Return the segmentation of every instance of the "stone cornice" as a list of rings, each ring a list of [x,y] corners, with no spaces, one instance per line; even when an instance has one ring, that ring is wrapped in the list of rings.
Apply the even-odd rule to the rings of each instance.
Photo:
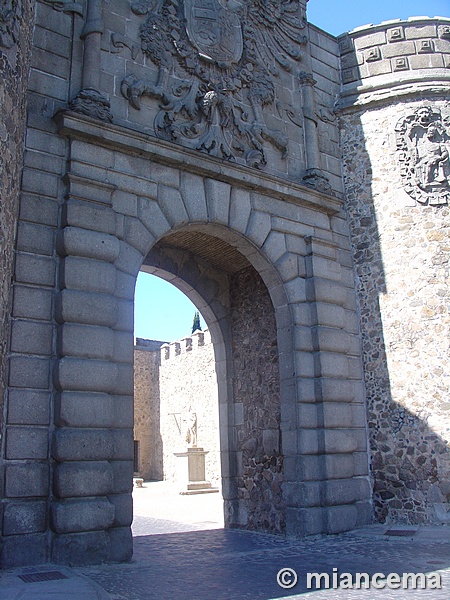
[[[379,104],[389,104],[396,101],[410,100],[427,98],[430,96],[440,96],[448,98],[450,86],[450,73],[446,73],[448,81],[438,81],[432,77],[428,78],[424,76],[412,79],[409,81],[405,79],[399,82],[387,82],[383,85],[378,86],[367,84],[354,89],[350,92],[341,94],[341,98],[335,108],[337,114],[341,113],[356,112],[362,108],[366,109]]]
[[[201,176],[219,180],[275,198],[332,215],[338,213],[343,202],[338,198],[326,193],[321,193],[297,182],[287,180],[242,166],[218,159],[130,129],[100,121],[74,112],[62,110],[57,113],[54,118],[60,134],[69,138],[78,139],[106,148],[120,151],[126,154],[149,158],[153,161],[175,167]]]

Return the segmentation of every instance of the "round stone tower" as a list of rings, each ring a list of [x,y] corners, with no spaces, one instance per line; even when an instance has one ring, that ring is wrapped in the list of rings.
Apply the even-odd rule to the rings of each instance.
[[[421,17],[362,27],[340,37],[342,87],[339,108],[344,180],[347,210],[351,231],[362,334],[364,370],[368,401],[368,420],[375,516],[380,522],[421,523],[442,523],[450,521],[449,444],[450,420],[450,376],[447,368],[449,355],[449,287],[450,111],[450,19]]]

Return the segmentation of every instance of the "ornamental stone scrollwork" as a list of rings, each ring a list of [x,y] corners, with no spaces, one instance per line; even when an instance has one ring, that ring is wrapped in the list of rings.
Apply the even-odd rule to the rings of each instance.
[[[22,9],[21,4],[21,0],[0,0],[0,46],[8,49],[13,47],[17,43],[19,31],[19,27],[18,16]]]
[[[399,121],[396,127],[396,139],[398,156],[404,187],[407,193],[418,202],[422,204],[437,205],[448,204],[450,196],[450,115],[442,116],[441,111],[430,106],[423,106]]]
[[[139,79],[131,74],[123,80],[121,88],[123,94],[135,109],[140,109],[142,96],[148,95],[158,100],[159,110],[154,123],[156,136],[225,159],[239,160],[257,168],[264,168],[266,161],[263,146],[265,140],[285,155],[287,151],[288,138],[284,133],[269,128],[264,121],[263,108],[275,102],[275,79],[282,70],[289,72],[302,57],[301,47],[308,41],[303,32],[306,24],[304,10],[298,0],[255,0],[245,3],[237,0],[143,0],[132,5],[133,12],[146,18],[140,30],[141,51],[159,68],[156,82]]]

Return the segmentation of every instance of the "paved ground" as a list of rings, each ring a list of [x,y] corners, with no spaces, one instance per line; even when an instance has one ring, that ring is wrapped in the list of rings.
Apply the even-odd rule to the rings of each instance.
[[[135,491],[134,554],[132,563],[68,569],[50,566],[5,571],[0,576],[0,600],[47,600],[51,599],[116,600],[272,600],[280,598],[299,598],[306,600],[401,599],[450,600],[450,537],[448,528],[416,528],[406,537],[384,535],[388,527],[374,526],[347,534],[306,541],[291,540],[243,531],[221,529],[221,500],[219,494],[196,497],[179,496],[163,484],[149,484],[147,488]],[[333,571],[340,580],[344,573],[367,573],[371,576],[375,573],[424,573],[428,589],[333,589]],[[40,571],[60,571],[67,579],[50,582],[24,583],[19,576],[25,572],[35,573]],[[330,574],[331,589],[315,590],[307,587],[307,573],[313,572]],[[298,581],[295,587],[284,589],[277,584],[277,574],[286,567],[296,571]],[[443,588],[438,589],[429,588],[438,578],[432,573],[441,575]],[[294,574],[290,572],[283,577],[286,584],[293,580]]]

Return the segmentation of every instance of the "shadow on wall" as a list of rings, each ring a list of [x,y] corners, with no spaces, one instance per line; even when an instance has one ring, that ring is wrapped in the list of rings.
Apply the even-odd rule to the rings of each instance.
[[[448,310],[449,290],[445,283],[448,276],[448,207],[414,200],[404,189],[398,159],[398,124],[403,118],[413,123],[416,113],[425,102],[411,102],[367,109],[362,112],[340,115],[346,198],[353,251],[360,316],[365,383],[367,392],[369,436],[375,519],[383,523],[426,524],[450,523],[450,450],[447,438],[450,427],[447,363],[448,359]]]

